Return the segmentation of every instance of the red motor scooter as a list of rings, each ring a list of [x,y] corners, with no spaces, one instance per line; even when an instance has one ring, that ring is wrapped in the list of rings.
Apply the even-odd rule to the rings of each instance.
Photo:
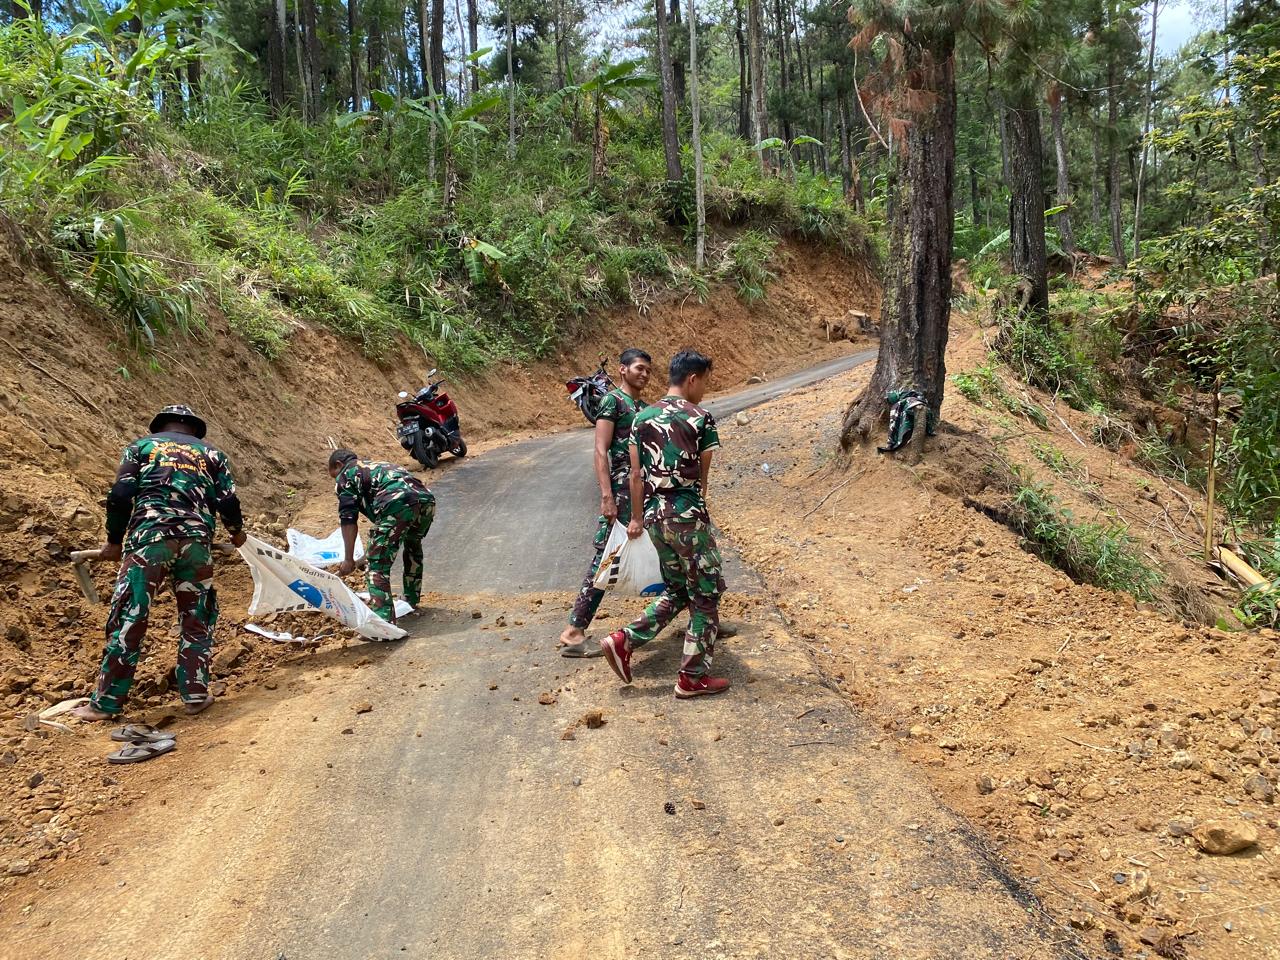
[[[457,407],[448,394],[439,390],[445,379],[430,382],[438,370],[432,369],[427,375],[428,385],[420,390],[411,398],[408,392],[400,391],[396,411],[398,421],[397,436],[402,446],[425,468],[432,469],[436,467],[442,454],[448,452],[459,458],[467,456],[467,446],[461,435]]]

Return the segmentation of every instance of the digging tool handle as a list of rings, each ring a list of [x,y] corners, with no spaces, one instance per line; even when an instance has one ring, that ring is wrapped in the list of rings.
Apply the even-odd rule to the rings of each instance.
[[[99,548],[86,550],[74,551],[70,552],[70,558],[73,563],[80,563],[88,561],[98,561],[101,552]],[[221,553],[230,555],[236,552],[234,545],[228,542],[218,542],[212,544],[212,549]]]

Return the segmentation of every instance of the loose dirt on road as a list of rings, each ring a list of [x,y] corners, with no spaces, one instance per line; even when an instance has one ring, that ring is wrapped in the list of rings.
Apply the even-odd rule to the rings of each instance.
[[[804,639],[824,676],[879,726],[884,748],[910,758],[947,803],[972,821],[1063,922],[1085,933],[1098,955],[1223,959],[1280,957],[1280,841],[1273,795],[1280,768],[1275,738],[1280,712],[1280,659],[1275,631],[1223,631],[1185,619],[1179,607],[1200,584],[1174,581],[1195,564],[1171,557],[1199,535],[1175,489],[1104,449],[1077,444],[1054,420],[1043,430],[948,394],[944,429],[916,468],[864,448],[838,458],[839,415],[869,376],[865,368],[787,396],[721,427],[724,449],[714,482],[713,513],[763,580],[793,633]],[[975,507],[1004,498],[991,437],[1002,437],[999,454],[1056,483],[1082,519],[1124,516],[1146,553],[1160,560],[1168,579],[1157,609],[1072,580],[1021,548],[1019,537]],[[1258,835],[1257,845],[1232,857],[1202,854],[1191,832],[1210,820],[1226,820]],[[1089,481],[1090,500],[1081,499],[1032,456],[1032,445],[1058,444],[1071,457],[1073,478]],[[962,371],[986,359],[979,332],[957,329],[948,366]],[[1089,436],[1084,416],[1060,409],[1079,436]],[[1186,523],[1166,533],[1169,515]]]

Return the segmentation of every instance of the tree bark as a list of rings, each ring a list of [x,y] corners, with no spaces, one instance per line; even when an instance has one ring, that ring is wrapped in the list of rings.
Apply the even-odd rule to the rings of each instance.
[[[467,34],[465,30],[461,11],[460,0],[454,0],[454,9],[462,55],[459,70],[459,102],[467,101],[466,92],[469,88],[467,79],[468,57],[475,49],[468,49],[467,40]]]
[[[1048,96],[1051,114],[1051,119],[1056,161],[1056,205],[1064,205],[1068,207],[1057,215],[1057,224],[1063,247],[1067,253],[1073,253],[1076,248],[1071,222],[1070,205],[1072,201],[1069,174],[1067,147],[1064,127],[1061,89],[1055,84],[1050,87]]]
[[[1122,268],[1127,266],[1126,252],[1123,240],[1122,197],[1120,182],[1121,160],[1117,146],[1118,94],[1116,88],[1118,81],[1118,73],[1114,54],[1110,54],[1108,62],[1107,77],[1107,104],[1108,118],[1107,141],[1107,188],[1109,196],[1109,216],[1110,234],[1113,256]]]
[[[703,175],[703,162],[701,148],[700,113],[697,58],[696,13],[695,0],[688,0],[689,42],[689,66],[691,117],[691,146],[694,157],[695,200],[696,210],[696,250],[695,261],[696,269],[702,270],[705,264],[705,209]]]
[[[675,101],[678,106],[686,102],[687,88],[684,62],[672,54],[673,88]],[[670,0],[670,8],[668,20],[668,36],[669,46],[673,37],[678,37],[681,24],[681,13],[679,0]]]
[[[447,92],[446,68],[443,45],[444,33],[444,0],[432,0],[431,15],[431,57],[432,75],[435,91],[442,94]]]
[[[353,112],[359,111],[362,104],[362,99],[360,79],[360,41],[358,31],[357,0],[346,0],[347,8],[350,72],[350,85],[351,107]]]
[[[656,24],[656,40],[659,68],[661,103],[661,122],[666,170],[666,177],[668,184],[679,182],[682,178],[682,169],[680,164],[674,82],[666,19],[666,5],[664,0],[655,0]]]
[[[374,15],[368,17],[366,52],[367,64],[366,74],[369,91],[380,90],[385,86],[383,71],[385,52],[381,20],[375,11]],[[371,100],[371,109],[377,110],[376,104]]]
[[[513,50],[515,43],[515,31],[512,19],[511,0],[506,0],[506,46],[508,97],[508,160],[514,160],[516,155],[515,91],[514,80],[514,57]]]
[[[478,17],[477,0],[467,0],[468,33],[470,49],[473,53],[478,49]],[[479,79],[478,64],[473,63],[471,69],[471,89],[473,94],[479,92]]]
[[[431,94],[435,93],[433,77],[431,46],[430,15],[428,4],[428,0],[417,0],[417,13],[419,24],[418,48],[419,56],[419,67],[421,72],[423,87]]]
[[[851,200],[853,188],[853,170],[850,146],[850,137],[848,111],[845,97],[841,94],[837,99],[838,109],[839,141],[841,174],[843,193],[847,201]]]
[[[780,123],[783,138],[787,145],[784,149],[789,151],[791,142],[794,138],[789,113],[789,66],[783,8],[783,0],[775,0],[774,8],[779,64],[779,75],[778,100],[781,114]]]
[[[317,31],[316,0],[301,0],[301,10],[304,39],[304,60],[307,82],[307,96],[306,115],[311,122],[319,118],[321,103],[321,94],[319,68],[321,53]]]
[[[748,48],[751,91],[751,117],[753,143],[758,144],[769,137],[765,83],[762,0],[748,0]],[[767,172],[771,169],[771,160],[763,149],[758,152],[762,169]]]
[[[268,12],[268,87],[270,108],[273,116],[281,116],[285,109],[285,63],[287,46],[285,37],[286,23],[285,0],[270,0]]]
[[[938,24],[929,25],[930,44],[927,50],[909,35],[903,39],[901,75],[915,77],[931,96],[932,106],[914,118],[892,153],[887,221],[890,234],[887,278],[882,297],[880,346],[876,367],[868,387],[845,411],[840,442],[845,449],[866,438],[879,426],[886,412],[885,395],[892,389],[914,387],[925,393],[930,409],[937,413],[942,405],[945,379],[945,355],[950,315],[956,110],[954,32]]]
[[[187,72],[188,94],[193,114],[202,101],[202,61],[198,55],[192,57],[187,64]],[[192,39],[197,40],[202,37],[204,22],[202,16],[194,16],[192,24]]]
[[[734,6],[735,16],[735,31],[739,71],[738,96],[738,135],[744,140],[750,139],[751,128],[749,103],[747,55],[741,0],[735,0]]]
[[[1154,79],[1154,64],[1156,48],[1159,5],[1159,0],[1153,0],[1151,16],[1151,31],[1148,54],[1147,77],[1144,106],[1143,135],[1139,171],[1136,179],[1133,236],[1133,258],[1138,258],[1140,254],[1140,228],[1143,203],[1143,194],[1149,148],[1147,141],[1150,129]]]
[[[1009,213],[1011,258],[1014,273],[1025,279],[1029,285],[1027,310],[1041,315],[1048,310],[1047,258],[1045,232],[1042,143],[1039,111],[1034,98],[1025,93],[1014,98],[1008,107],[1006,124],[1009,135],[1010,201]]]

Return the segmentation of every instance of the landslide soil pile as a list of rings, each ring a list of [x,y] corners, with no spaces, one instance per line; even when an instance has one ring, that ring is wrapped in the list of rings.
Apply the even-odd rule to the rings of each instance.
[[[102,542],[104,497],[123,445],[142,433],[155,410],[168,402],[190,402],[210,421],[210,438],[232,457],[251,532],[282,545],[285,526],[292,522],[317,535],[332,530],[331,485],[323,464],[328,439],[376,458],[408,462],[392,432],[395,391],[416,386],[431,361],[406,350],[377,363],[329,332],[299,325],[281,362],[268,363],[229,332],[221,316],[208,315],[204,332],[186,341],[163,341],[149,358],[121,347],[118,328],[23,256],[13,238],[0,231],[0,653],[0,897],[8,895],[49,860],[75,855],[94,815],[139,796],[140,769],[107,770],[104,731],[66,733],[35,722],[38,710],[90,690],[100,655],[106,608],[85,602],[76,584],[68,553]],[[825,249],[783,243],[766,302],[746,306],[727,288],[715,288],[706,303],[667,298],[645,312],[616,310],[600,318],[593,336],[530,368],[507,366],[449,382],[473,451],[517,434],[581,426],[580,414],[566,399],[563,380],[594,369],[598,358],[637,344],[649,349],[659,367],[681,346],[695,345],[714,354],[722,387],[854,350],[849,341],[828,341],[829,326],[845,326],[851,305],[875,316],[878,296],[865,268]],[[241,632],[252,587],[243,565],[231,560],[217,572],[221,613],[214,671],[222,694],[273,682],[282,665],[304,669],[312,657],[340,656],[351,638],[314,616],[269,617],[268,627],[329,638],[304,652]],[[128,719],[167,724],[173,720],[174,609],[167,595],[158,602]],[[99,596],[109,598],[114,570],[94,569]]]
[[[885,742],[920,764],[945,802],[968,817],[1038,892],[1060,922],[1088,934],[1100,955],[1226,958],[1280,957],[1280,827],[1274,802],[1280,771],[1280,635],[1273,631],[1228,631],[1201,624],[1187,610],[1218,602],[1186,550],[1199,534],[1183,503],[1195,493],[1160,480],[1110,451],[1072,438],[1089,436],[1085,415],[1059,408],[1043,428],[972,403],[951,389],[943,409],[945,426],[917,467],[861,447],[845,460],[837,456],[840,414],[869,377],[869,367],[776,401],[726,427],[712,513],[766,582],[794,634],[804,637],[825,676],[880,724]],[[1152,604],[1076,582],[1025,549],[1019,536],[983,509],[1008,499],[1004,478],[1009,459],[1062,492],[1080,520],[1124,518],[1147,561],[1163,569],[1165,581]],[[985,361],[980,332],[957,323],[947,367],[961,372]],[[1032,442],[1067,450],[1088,496],[1077,492],[1033,454]],[[1234,853],[1220,843],[1223,829],[1246,847]],[[1048,398],[1030,391],[1026,399],[1047,405]]]

